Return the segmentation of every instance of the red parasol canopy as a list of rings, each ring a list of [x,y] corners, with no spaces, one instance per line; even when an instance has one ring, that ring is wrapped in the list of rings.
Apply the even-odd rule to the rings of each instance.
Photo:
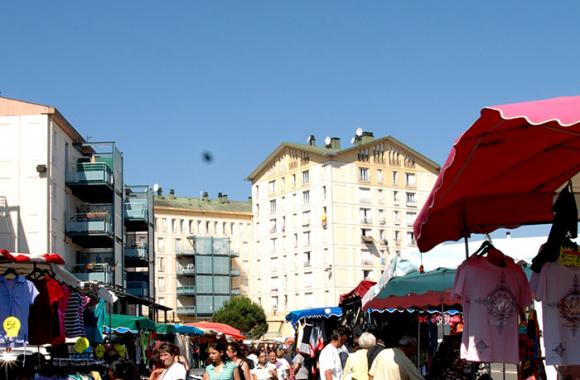
[[[358,297],[362,299],[362,298],[372,286],[376,284],[377,283],[372,281],[366,280],[362,280],[354,289],[347,293],[340,295],[339,300],[339,305],[343,303],[346,299],[353,297]]]
[[[481,116],[455,143],[424,206],[413,225],[418,248],[424,253],[443,241],[459,239],[472,233],[488,233],[500,228],[514,228],[523,224],[551,223],[553,219],[552,206],[556,194],[570,179],[577,180],[580,167],[580,95],[529,102],[488,107],[481,110]]]
[[[239,340],[245,339],[245,336],[237,329],[229,325],[215,322],[201,321],[200,322],[186,323],[184,324],[188,326],[193,326],[207,332],[215,331],[215,332],[230,336],[236,339],[241,339]]]

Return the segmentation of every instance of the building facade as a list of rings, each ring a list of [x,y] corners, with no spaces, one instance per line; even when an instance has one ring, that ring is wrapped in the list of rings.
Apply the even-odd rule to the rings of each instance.
[[[349,291],[363,279],[378,280],[391,257],[405,248],[415,244],[412,226],[414,220],[434,184],[440,168],[437,164],[392,137],[374,138],[371,132],[359,132],[350,148],[341,149],[339,138],[327,138],[323,146],[317,146],[312,135],[307,145],[283,143],[247,177],[252,182],[254,249],[249,265],[253,268],[249,279],[250,297],[262,305],[268,316],[270,336],[289,335],[290,331],[285,331],[284,317],[289,310],[336,305],[340,294]]]
[[[156,302],[172,307],[175,312],[170,316],[169,320],[185,322],[201,319],[207,319],[233,296],[248,294],[248,262],[252,246],[252,222],[251,203],[231,201],[224,195],[220,193],[216,199],[209,199],[206,192],[201,198],[187,198],[175,197],[172,189],[167,197],[159,195],[155,197],[155,250],[157,254],[156,267]]]
[[[131,188],[125,186],[123,179],[123,156],[114,142],[87,142],[56,108],[13,99],[0,97],[0,247],[10,251],[39,254],[49,252],[59,253],[65,259],[66,267],[82,280],[100,281],[123,290],[127,289],[127,268],[136,268],[134,263],[125,261],[126,230],[142,229],[142,224],[148,224],[152,233],[153,216],[152,197],[150,203],[150,213],[140,215],[141,219],[138,223],[126,209],[132,209],[133,200]],[[138,264],[147,275],[153,269],[150,261]],[[152,294],[147,281],[138,292]],[[154,257],[152,249],[146,253],[148,257]]]

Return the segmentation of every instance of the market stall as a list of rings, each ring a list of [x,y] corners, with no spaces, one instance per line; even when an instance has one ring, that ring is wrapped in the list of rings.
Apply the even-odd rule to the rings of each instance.
[[[524,308],[531,303],[532,297],[542,301],[546,363],[559,366],[560,375],[578,376],[577,366],[580,362],[580,334],[574,333],[579,319],[575,311],[578,297],[577,277],[579,250],[578,245],[569,239],[577,236],[580,154],[580,97],[575,96],[484,108],[479,120],[456,141],[430,195],[413,226],[419,249],[424,252],[447,240],[467,239],[471,233],[489,233],[499,228],[513,228],[526,224],[552,223],[551,235],[534,260],[533,268],[537,273],[529,285],[522,270],[490,242],[473,253],[466,247],[466,259],[458,270],[456,284],[452,292],[461,297],[464,305],[471,305],[465,312],[466,323],[461,349],[461,357],[478,362],[520,363],[542,359],[537,349],[534,357],[522,357],[518,351],[518,318]],[[531,369],[533,376],[543,376],[540,367],[520,365],[520,372]]]

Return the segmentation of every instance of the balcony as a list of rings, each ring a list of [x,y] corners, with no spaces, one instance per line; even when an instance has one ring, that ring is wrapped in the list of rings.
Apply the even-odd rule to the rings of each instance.
[[[372,219],[369,215],[369,217],[361,217],[360,223],[363,224],[372,224]]]
[[[81,281],[91,281],[109,284],[112,284],[113,280],[113,275],[111,266],[109,264],[102,263],[98,264],[78,264],[73,267],[71,272]]]
[[[110,212],[107,207],[98,210],[75,214],[70,218],[66,224],[66,234],[77,244],[83,247],[88,248],[108,247],[112,246],[114,239],[113,226]]]
[[[128,293],[137,297],[142,297],[144,298],[149,297],[149,287],[147,282],[141,281],[127,281],[126,289]]]
[[[196,271],[195,267],[191,264],[191,266],[184,267],[182,266],[177,266],[176,270],[176,274],[179,276],[194,276],[196,275]]]
[[[125,213],[124,218],[124,223],[126,228],[130,231],[134,231],[145,230],[148,228],[149,217],[148,204],[143,200],[130,198],[125,201],[124,208]]]
[[[109,202],[113,199],[114,193],[114,178],[112,169],[107,163],[101,162],[78,162],[74,170],[66,173],[66,184],[77,197],[87,202],[97,203],[104,202]]]
[[[177,306],[176,311],[178,315],[191,316],[196,315],[196,308],[194,307],[178,307]]]
[[[139,267],[148,266],[149,262],[149,248],[148,244],[144,243],[134,243],[132,244],[127,244],[124,251],[125,265],[129,267]]]
[[[182,295],[183,296],[192,296],[196,295],[196,286],[177,286],[176,288],[176,292],[178,296]]]

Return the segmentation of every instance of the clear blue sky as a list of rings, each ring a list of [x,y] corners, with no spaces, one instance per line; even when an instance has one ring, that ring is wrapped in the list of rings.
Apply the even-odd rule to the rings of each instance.
[[[345,147],[358,126],[378,136],[392,135],[442,165],[456,137],[476,120],[482,106],[580,93],[580,4],[576,1],[321,1],[317,0],[267,1],[50,1],[7,1],[0,6],[2,41],[0,48],[0,87],[1,95],[56,106],[82,134],[94,140],[115,140],[124,153],[127,184],[160,184],[166,192],[173,187],[178,195],[198,196],[205,189],[214,198],[219,191],[228,193],[231,199],[247,199],[251,185],[243,179],[283,141],[304,143],[308,134],[315,134],[320,144],[326,135],[341,137]],[[213,153],[215,160],[208,165],[200,158],[205,149]]]

